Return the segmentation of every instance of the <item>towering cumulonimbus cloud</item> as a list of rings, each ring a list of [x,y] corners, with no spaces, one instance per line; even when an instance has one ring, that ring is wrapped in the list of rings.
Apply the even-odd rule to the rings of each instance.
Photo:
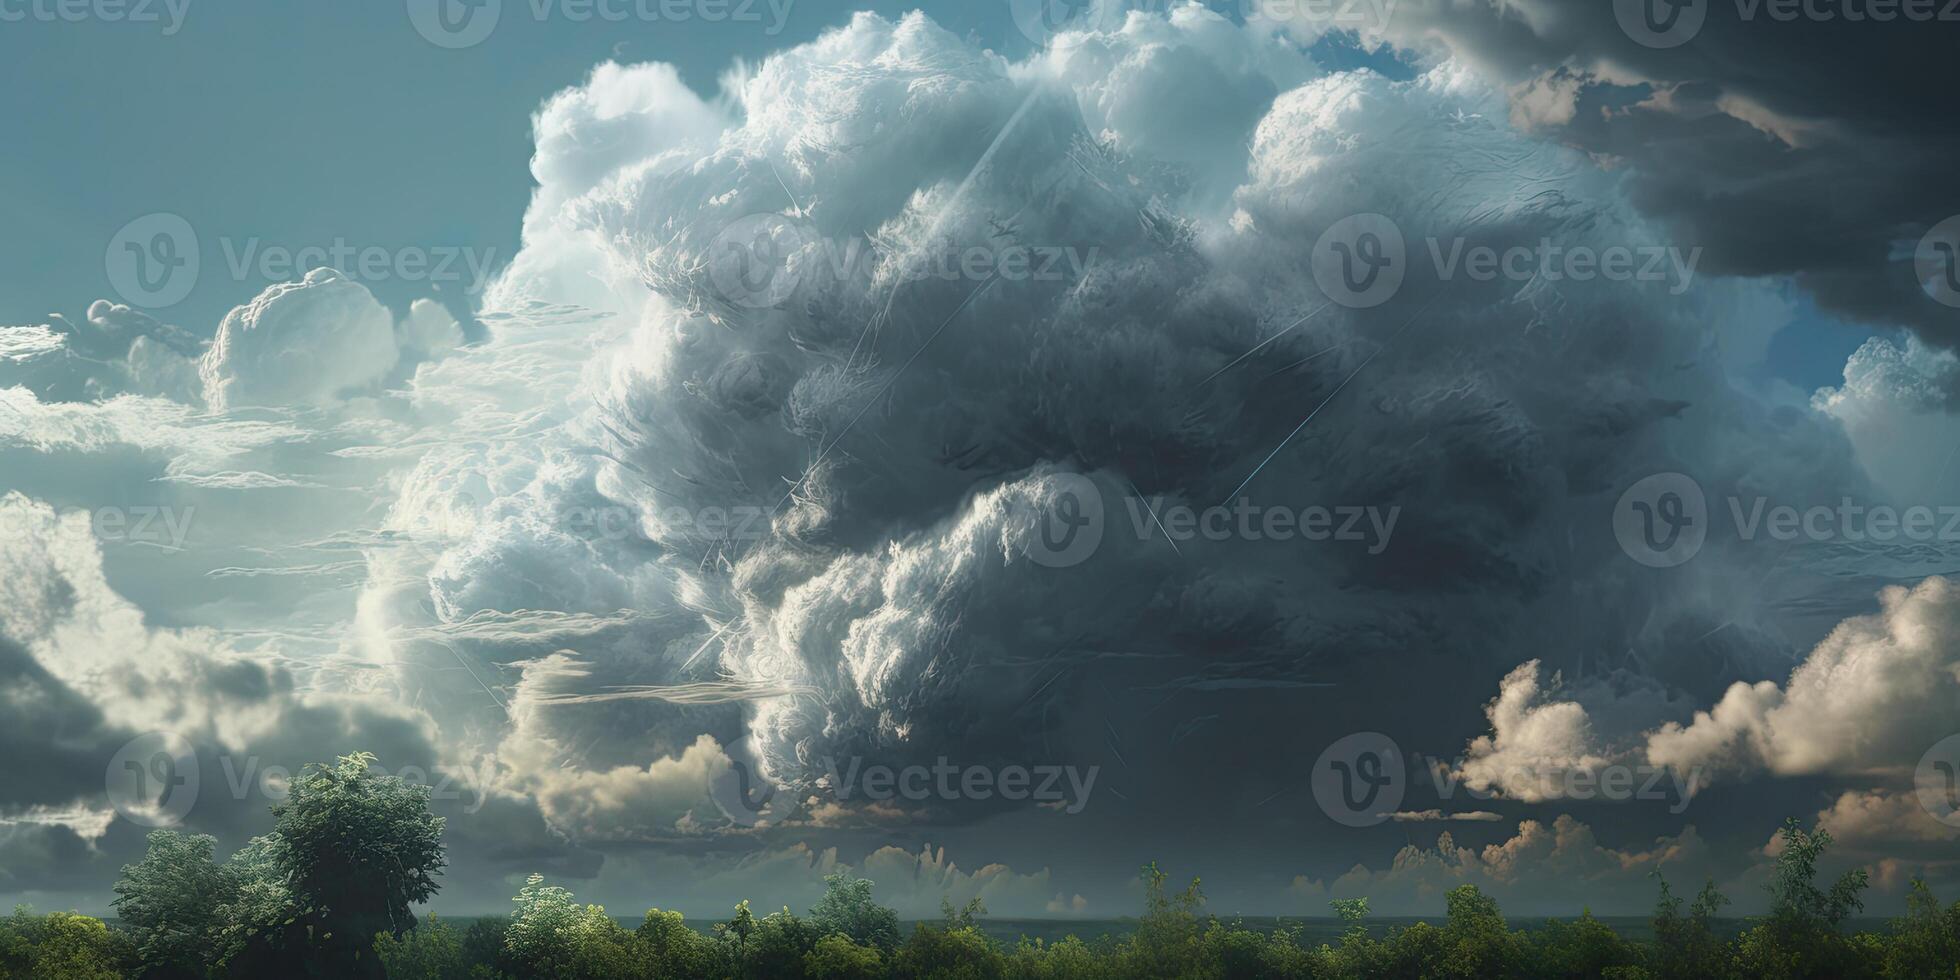
[[[1499,648],[1620,661],[1627,623],[1647,620],[1658,648],[1673,621],[1703,629],[1769,600],[1723,583],[1721,548],[1673,580],[1634,577],[1601,515],[1631,480],[1693,461],[1718,480],[1817,481],[1858,482],[1847,451],[1814,422],[1778,420],[1728,384],[1708,345],[1708,322],[1760,293],[1755,283],[1695,280],[1692,257],[1629,206],[1622,176],[1506,127],[1503,97],[1456,63],[1396,83],[1367,71],[1322,75],[1257,31],[1187,6],[1166,18],[1137,16],[1108,32],[1063,35],[1028,63],[1008,63],[915,15],[895,22],[871,16],[761,63],[737,92],[735,120],[712,141],[695,131],[605,172],[555,159],[539,171],[578,176],[541,191],[527,226],[537,234],[499,289],[511,295],[568,296],[555,270],[575,265],[586,282],[631,270],[651,295],[610,299],[632,332],[586,379],[597,407],[579,424],[602,459],[594,484],[664,556],[682,606],[700,617],[708,663],[752,689],[809,692],[753,699],[743,710],[768,777],[821,795],[826,759],[857,754],[901,760],[1108,755],[1114,721],[1070,716],[1089,690],[1294,690],[1316,683],[1386,684],[1378,663],[1415,658],[1445,676],[1501,676]],[[1357,505],[1399,515],[1382,549],[1242,539],[1167,544],[1143,511],[1239,503],[1268,508]],[[1345,217],[1387,215],[1408,242],[1409,278],[1393,301],[1368,310],[1331,304],[1313,273],[1315,240]],[[1472,281],[1449,258],[1469,246],[1507,250],[1551,240],[1570,248],[1636,248],[1671,262],[1666,281],[1579,281],[1534,273]],[[1077,486],[1092,486],[1108,517],[1101,545],[1079,566],[1055,569],[1029,557],[1052,509]],[[645,80],[611,70],[546,110],[554,132],[575,130]],[[945,274],[947,254],[1051,256],[1050,275]],[[691,516],[710,511],[759,515],[747,535],[705,534]],[[1228,128],[1201,150],[1166,136],[1184,124]],[[1784,439],[1825,446],[1799,467],[1773,450]],[[521,545],[513,539],[472,559],[487,577]],[[727,263],[767,259],[773,279],[742,279]],[[1189,101],[1128,101],[1187,87],[1210,93]],[[1744,657],[1774,657],[1767,639]]]

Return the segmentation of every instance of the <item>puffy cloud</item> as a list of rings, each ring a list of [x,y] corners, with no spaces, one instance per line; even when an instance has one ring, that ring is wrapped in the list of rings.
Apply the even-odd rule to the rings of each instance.
[[[1473,740],[1457,773],[1471,788],[1481,791],[1497,788],[1520,800],[1532,803],[1560,796],[1570,773],[1595,771],[1610,761],[1597,746],[1586,708],[1576,702],[1551,700],[1540,687],[1541,663],[1533,661],[1520,666],[1503,680],[1499,696],[1486,707],[1494,734]]]
[[[1591,827],[1569,815],[1560,815],[1550,825],[1534,820],[1520,821],[1513,836],[1481,847],[1459,845],[1450,832],[1441,833],[1434,847],[1405,846],[1386,869],[1375,870],[1359,865],[1327,883],[1297,877],[1292,888],[1293,895],[1313,902],[1331,898],[1368,897],[1375,912],[1391,914],[1436,914],[1447,890],[1470,883],[1496,898],[1510,915],[1568,910],[1581,903],[1601,914],[1631,913],[1651,908],[1654,892],[1649,876],[1658,870],[1678,884],[1716,874],[1725,879],[1739,869],[1727,866],[1691,825],[1677,835],[1658,838],[1644,849],[1620,849],[1601,844]]]
[[[1960,625],[1960,592],[1949,580],[1935,576],[1911,588],[1890,586],[1879,595],[1881,612],[1844,621],[1782,683],[1735,684],[1711,710],[1699,713],[1686,725],[1671,723],[1649,736],[1646,753],[1651,761],[1683,772],[1704,768],[1713,773],[1766,771],[1782,775],[1896,773],[1913,765],[1927,750],[1951,732],[1953,718],[1960,709],[1960,646],[1954,632]]]
[[[1838,419],[1855,447],[1861,463],[1896,506],[1931,506],[1947,499],[1954,481],[1953,455],[1926,449],[1951,444],[1960,433],[1951,412],[1955,395],[1960,392],[1960,360],[1953,352],[1930,347],[1911,335],[1901,343],[1883,338],[1868,339],[1845,363],[1843,385],[1818,391],[1812,400],[1816,409]]]
[[[366,288],[333,269],[312,269],[301,281],[271,285],[249,304],[228,313],[200,367],[208,403],[219,409],[255,405],[305,405],[325,403],[350,390],[364,388],[383,378],[399,360],[392,315]]]

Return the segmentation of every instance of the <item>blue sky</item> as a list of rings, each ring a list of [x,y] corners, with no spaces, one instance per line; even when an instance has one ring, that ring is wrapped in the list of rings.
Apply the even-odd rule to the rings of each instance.
[[[232,280],[216,241],[260,239],[295,249],[338,239],[386,248],[450,246],[483,249],[507,262],[517,249],[520,218],[530,194],[531,115],[546,96],[579,82],[602,60],[658,60],[675,64],[695,90],[712,96],[719,74],[738,58],[753,59],[848,21],[853,8],[899,13],[918,4],[798,1],[774,35],[770,23],[573,22],[561,14],[537,21],[529,1],[511,3],[491,37],[470,49],[446,50],[418,35],[400,2],[274,3],[192,0],[180,29],[166,38],[163,24],[30,21],[0,25],[0,107],[9,151],[0,156],[0,186],[7,187],[5,234],[0,236],[0,322],[36,322],[50,312],[77,313],[96,297],[113,297],[101,254],[121,225],[145,213],[172,212],[189,219],[210,254],[195,292],[164,317],[206,336],[229,309],[250,299],[266,282]],[[946,26],[1026,51],[1000,3],[944,3],[933,10]],[[420,291],[383,285],[383,299],[400,306]]]

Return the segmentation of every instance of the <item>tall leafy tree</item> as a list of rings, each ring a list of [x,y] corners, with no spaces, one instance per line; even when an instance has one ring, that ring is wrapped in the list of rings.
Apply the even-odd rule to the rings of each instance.
[[[148,835],[148,851],[139,863],[126,866],[114,888],[117,897],[112,904],[123,927],[128,930],[144,966],[143,977],[192,980],[205,976],[218,959],[219,949],[212,941],[223,925],[219,909],[236,901],[239,883],[237,874],[213,861],[215,838],[203,835],[192,836],[169,830],[157,830]]]
[[[266,839],[267,856],[283,875],[293,905],[329,968],[377,976],[381,971],[372,950],[376,934],[399,936],[416,924],[410,906],[428,900],[437,890],[436,877],[445,865],[442,838],[444,820],[430,812],[430,789],[372,771],[375,755],[360,753],[340,757],[333,765],[309,765],[293,783],[289,798],[274,807],[275,832]]]

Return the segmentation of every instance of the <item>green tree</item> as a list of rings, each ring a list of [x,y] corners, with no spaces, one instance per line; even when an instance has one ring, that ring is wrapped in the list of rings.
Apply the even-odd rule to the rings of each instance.
[[[1772,906],[1768,918],[1744,934],[1738,945],[1736,961],[1744,975],[1767,978],[1854,977],[1873,973],[1858,952],[1839,932],[1843,920],[1863,908],[1862,892],[1868,885],[1868,875],[1862,868],[1844,873],[1827,889],[1817,887],[1818,865],[1833,841],[1827,830],[1808,831],[1793,818],[1781,829],[1781,850],[1769,885]]]
[[[374,755],[359,753],[341,757],[332,765],[309,765],[293,783],[289,798],[273,807],[275,833],[267,840],[271,856],[288,881],[292,896],[325,963],[363,975],[380,975],[372,950],[376,933],[398,936],[416,924],[410,906],[427,900],[437,892],[436,876],[444,866],[443,819],[431,813],[429,788],[373,772]]]
[[[1915,878],[1910,885],[1907,914],[1891,922],[1891,939],[1884,952],[1883,977],[1899,979],[1960,974],[1960,902],[1943,909],[1924,880]]]
[[[872,897],[873,882],[839,871],[826,876],[826,893],[811,910],[811,923],[820,935],[842,934],[858,945],[874,947],[887,952],[897,947],[900,937],[897,913],[893,910],[877,905]]]
[[[681,913],[656,909],[648,910],[643,922],[635,933],[638,943],[648,960],[653,974],[660,977],[691,977],[708,975],[717,953],[711,940],[686,925]]]
[[[1443,962],[1437,965],[1437,976],[1476,978],[1514,975],[1525,961],[1525,946],[1518,935],[1510,931],[1496,901],[1482,893],[1475,885],[1465,884],[1450,890],[1446,895],[1447,923],[1443,930],[1446,950]]]
[[[1731,972],[1724,945],[1714,934],[1711,925],[1713,919],[1729,900],[1717,890],[1712,879],[1707,880],[1692,904],[1686,917],[1681,916],[1682,899],[1674,895],[1664,877],[1657,871],[1652,875],[1659,883],[1660,893],[1651,921],[1655,937],[1649,972],[1663,980],[1698,980],[1725,977]]]
[[[884,975],[883,958],[878,947],[858,944],[842,931],[825,935],[804,958],[803,973],[813,980],[876,980]]]
[[[117,897],[112,904],[122,927],[128,930],[136,947],[143,977],[193,980],[204,977],[218,961],[219,948],[215,940],[224,926],[218,910],[236,900],[239,877],[213,860],[216,839],[207,835],[192,836],[169,830],[156,830],[148,835],[146,855],[139,863],[125,866],[114,888]]]
[[[398,937],[384,932],[375,937],[375,951],[390,980],[469,980],[471,969],[463,945],[463,934],[434,914],[427,921]]]
[[[533,874],[515,899],[516,908],[505,931],[505,960],[520,976],[571,980],[632,976],[634,968],[633,938],[596,905],[580,906],[566,888],[544,885],[543,876]]]
[[[111,932],[102,921],[80,914],[57,912],[44,917],[35,915],[25,906],[19,906],[0,929],[0,976],[30,978],[34,980],[118,980],[136,967],[135,948],[126,937]]]

